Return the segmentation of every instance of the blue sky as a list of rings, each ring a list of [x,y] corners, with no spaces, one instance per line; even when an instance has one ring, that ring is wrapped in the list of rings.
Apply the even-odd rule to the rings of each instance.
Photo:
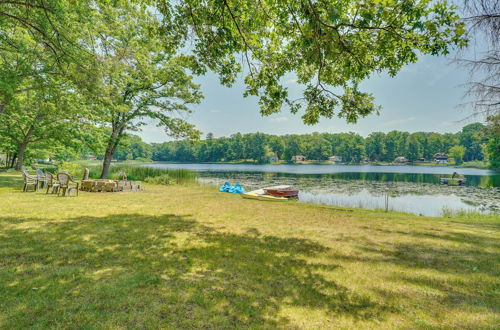
[[[411,132],[421,131],[450,132],[458,132],[467,122],[460,121],[470,114],[470,108],[460,108],[464,91],[462,84],[467,81],[467,71],[450,62],[454,55],[446,57],[423,56],[417,63],[404,67],[396,77],[391,78],[384,74],[374,76],[365,82],[362,91],[374,93],[376,104],[383,106],[380,115],[373,114],[361,119],[355,124],[348,124],[341,118],[328,119],[322,118],[317,125],[309,126],[303,124],[299,114],[294,115],[287,111],[267,117],[261,117],[256,97],[243,98],[244,85],[241,79],[232,87],[228,88],[220,85],[217,76],[211,73],[196,79],[200,84],[205,98],[200,104],[193,107],[193,113],[187,119],[205,134],[211,132],[217,137],[230,135],[237,132],[245,133],[254,132],[261,132],[280,135],[285,134],[298,134],[316,132],[355,132],[365,136],[374,131],[382,131],[401,130]],[[163,130],[152,123],[143,128],[139,135],[147,142],[161,142],[169,140]],[[300,95],[301,87],[290,78],[287,82],[291,95]]]

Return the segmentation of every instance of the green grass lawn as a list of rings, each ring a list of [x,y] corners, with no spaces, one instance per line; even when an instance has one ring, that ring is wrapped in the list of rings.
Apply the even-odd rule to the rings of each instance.
[[[392,212],[354,210],[293,203],[274,203],[243,199],[236,195],[219,193],[211,187],[146,185],[144,191],[133,193],[81,193],[79,197],[66,198],[40,193],[22,193],[20,175],[4,173],[0,175],[0,328],[86,328],[317,328],[413,328],[497,328],[500,321],[500,220],[499,216],[459,218],[427,218]]]

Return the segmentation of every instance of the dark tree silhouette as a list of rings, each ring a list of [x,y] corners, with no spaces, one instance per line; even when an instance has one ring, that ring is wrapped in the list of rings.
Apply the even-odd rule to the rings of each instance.
[[[472,54],[473,58],[463,58],[458,60],[459,64],[465,66],[469,71],[470,76],[467,85],[466,97],[470,102],[473,109],[473,116],[480,116],[492,120],[500,114],[500,1],[482,0],[464,0],[464,10],[466,17],[464,19],[468,26],[473,50]]]

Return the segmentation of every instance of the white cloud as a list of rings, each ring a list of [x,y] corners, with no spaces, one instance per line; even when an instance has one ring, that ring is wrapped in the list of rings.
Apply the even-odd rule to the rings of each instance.
[[[285,122],[289,120],[289,118],[287,117],[277,117],[275,118],[270,118],[269,120],[272,122],[277,122],[277,123],[281,122]]]
[[[448,127],[451,126],[457,126],[461,124],[459,121],[444,121],[440,123],[440,126]]]
[[[405,123],[411,122],[417,119],[415,118],[417,117],[411,117],[403,119],[389,121],[384,123],[383,125],[386,126],[392,126]]]
[[[218,110],[210,110],[210,113],[219,113],[222,111]]]

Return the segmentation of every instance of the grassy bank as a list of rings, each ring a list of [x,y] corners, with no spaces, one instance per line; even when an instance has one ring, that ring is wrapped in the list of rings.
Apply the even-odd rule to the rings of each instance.
[[[19,174],[0,173],[0,328],[203,328],[471,328],[495,328],[499,321],[499,312],[500,220],[498,216],[461,218],[427,218],[391,212],[387,213],[292,203],[286,204],[245,200],[236,195],[220,193],[209,187],[175,185],[169,186],[145,185],[145,190],[137,193],[82,193],[79,197],[65,198],[39,193],[22,193]]]

